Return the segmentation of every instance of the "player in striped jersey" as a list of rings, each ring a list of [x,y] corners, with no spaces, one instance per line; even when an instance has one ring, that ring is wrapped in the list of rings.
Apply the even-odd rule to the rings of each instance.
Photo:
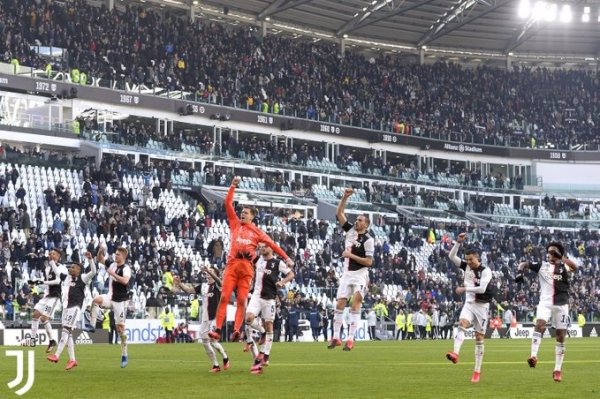
[[[50,250],[44,273],[46,280],[42,281],[32,282],[31,283],[46,285],[45,296],[35,305],[31,325],[31,337],[30,346],[36,346],[37,338],[37,333],[40,321],[41,321],[48,335],[49,343],[45,353],[50,353],[57,343],[52,337],[52,328],[49,321],[53,316],[56,306],[61,303],[62,291],[62,283],[67,276],[67,271],[65,267],[59,263],[62,254],[58,248],[54,248]]]
[[[552,242],[547,245],[546,262],[523,262],[519,264],[515,282],[524,282],[524,269],[529,269],[537,273],[540,287],[540,297],[536,312],[536,321],[531,346],[531,354],[527,361],[531,368],[536,368],[538,351],[547,322],[551,319],[556,330],[555,365],[553,373],[553,380],[559,383],[562,379],[561,370],[565,352],[565,339],[567,327],[570,323],[569,316],[569,273],[575,270],[577,266],[575,262],[566,257],[564,248],[560,242]]]
[[[182,283],[179,276],[175,276],[174,281],[174,288],[179,289],[190,294],[198,293],[201,297],[202,306],[200,336],[206,352],[213,365],[209,372],[220,372],[221,370],[216,356],[215,349],[220,353],[223,359],[223,369],[227,370],[230,366],[228,355],[221,344],[215,339],[209,336],[208,332],[214,329],[217,309],[221,296],[221,281],[218,275],[218,270],[212,267],[203,266],[202,271],[207,282],[194,287],[190,284]]]
[[[62,352],[65,346],[68,348],[69,360],[66,366],[65,370],[69,370],[78,365],[75,355],[75,346],[72,335],[72,330],[78,322],[85,297],[85,291],[88,284],[93,278],[96,273],[96,265],[91,253],[87,252],[85,255],[90,265],[90,272],[81,275],[83,266],[79,263],[73,262],[69,269],[69,275],[66,280],[67,291],[65,295],[67,304],[63,310],[62,319],[62,335],[55,354],[48,356],[47,359],[52,362],[57,363]]]
[[[252,337],[252,333],[251,329],[262,330],[257,318],[260,314],[264,321],[266,333],[265,341],[260,350],[250,371],[255,374],[262,374],[262,365],[268,364],[273,338],[273,323],[275,315],[276,298],[278,289],[283,287],[294,278],[295,274],[285,262],[273,256],[273,249],[265,245],[261,244],[259,248],[261,256],[257,259],[256,266],[254,288],[252,294],[246,313],[246,336],[255,349],[256,345]],[[281,274],[285,277],[280,279]]]
[[[353,188],[347,186],[336,210],[336,217],[345,233],[345,249],[342,253],[344,260],[344,269],[336,295],[336,305],[334,313],[332,338],[328,344],[328,349],[333,349],[337,346],[341,346],[340,332],[343,322],[344,310],[350,297],[349,326],[348,336],[343,348],[344,351],[350,351],[354,346],[354,336],[360,320],[360,311],[363,300],[368,290],[369,278],[369,269],[373,264],[373,258],[375,245],[374,240],[369,233],[370,220],[367,214],[357,215],[354,225],[350,223],[345,214],[346,203],[353,193]]]
[[[473,325],[475,332],[475,364],[471,382],[478,383],[480,379],[480,374],[484,351],[484,341],[487,324],[489,317],[489,305],[493,298],[492,274],[490,269],[481,264],[478,252],[470,247],[464,251],[465,260],[461,260],[457,255],[459,249],[466,237],[466,233],[460,233],[457,238],[449,254],[449,260],[464,271],[463,281],[464,285],[456,288],[455,292],[460,295],[465,293],[465,301],[459,317],[459,322],[454,341],[454,349],[446,354],[446,358],[456,364],[459,358],[459,353],[464,340],[467,329]]]
[[[121,344],[121,368],[126,367],[128,363],[127,340],[127,336],[125,328],[126,312],[126,307],[129,297],[129,293],[128,284],[131,277],[131,267],[126,262],[128,251],[126,247],[118,247],[115,253],[115,261],[106,270],[110,277],[108,294],[98,295],[93,299],[90,315],[90,319],[93,324],[96,319],[99,306],[106,309],[111,307],[114,313],[116,328],[120,338]],[[87,330],[91,332],[95,331],[94,326],[90,326]]]

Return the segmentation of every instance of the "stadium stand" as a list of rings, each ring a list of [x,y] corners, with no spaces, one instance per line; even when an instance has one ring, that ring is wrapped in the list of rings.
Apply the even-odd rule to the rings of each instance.
[[[122,146],[123,150],[145,154],[175,154],[168,160],[155,155],[152,161],[134,163],[129,157],[106,152],[92,162],[57,162],[40,165],[40,159],[5,145],[0,170],[0,220],[3,227],[0,255],[0,313],[5,320],[26,319],[40,294],[23,282],[38,277],[46,249],[63,247],[67,258],[80,259],[83,251],[106,246],[110,257],[121,243],[129,244],[134,272],[129,310],[132,317],[145,317],[149,298],[174,305],[176,313],[185,315],[187,305],[162,283],[167,270],[179,273],[185,282],[199,279],[199,267],[207,262],[222,265],[230,243],[222,205],[211,199],[182,192],[180,185],[203,186],[217,190],[238,173],[244,177],[240,189],[245,194],[269,192],[336,204],[346,183],[358,185],[350,201],[358,212],[376,204],[417,208],[412,216],[393,220],[374,218],[371,230],[376,239],[375,267],[370,271],[373,284],[365,301],[365,309],[383,299],[392,320],[399,309],[415,310],[424,302],[455,315],[462,301],[451,289],[459,277],[446,258],[450,237],[468,228],[470,241],[482,251],[483,262],[493,270],[498,292],[497,303],[515,306],[520,320],[531,319],[536,290],[512,282],[516,260],[541,257],[544,245],[554,236],[564,242],[569,254],[582,265],[573,280],[572,311],[584,310],[589,320],[599,319],[598,231],[581,224],[566,231],[555,221],[593,222],[600,220],[598,201],[547,195],[527,199],[520,208],[502,202],[501,193],[522,193],[525,177],[512,178],[455,163],[436,163],[423,169],[416,156],[399,155],[390,161],[363,148],[344,146],[333,160],[316,142],[281,143],[252,132],[227,133],[216,143],[211,128],[175,122],[172,134],[165,136],[148,119],[132,116],[105,124],[92,117],[81,117],[82,137],[93,144]],[[362,56],[348,51],[341,62],[330,46],[268,36],[261,42],[245,29],[204,22],[191,25],[135,7],[110,11],[76,0],[67,9],[61,2],[4,1],[4,29],[0,47],[6,63],[17,58],[20,64],[44,70],[48,62],[27,45],[35,41],[64,48],[70,56],[63,63],[51,65],[52,74],[64,73],[72,80],[75,67],[120,89],[124,82],[141,85],[152,91],[162,88],[194,100],[413,135],[493,145],[568,149],[576,144],[598,149],[600,114],[593,112],[597,76],[586,71],[540,70],[521,68],[507,71],[484,67],[469,69],[454,64],[398,65],[395,57],[381,56],[376,69]],[[262,206],[258,223],[273,235],[296,260],[296,278],[282,302],[295,301],[305,312],[315,304],[330,310],[341,267],[342,236],[334,221],[295,215],[283,205]],[[228,166],[227,159],[281,171],[254,175],[240,165]],[[105,291],[107,276],[102,270],[94,283],[95,291]],[[463,215],[449,220],[450,211],[478,214],[477,223]],[[430,210],[443,211],[444,221],[425,217]],[[313,173],[314,181],[292,177],[297,171]],[[315,65],[301,65],[295,61],[309,56]],[[91,19],[100,21],[89,30],[81,28]],[[157,46],[142,46],[141,35]],[[498,94],[494,97],[486,95],[492,87]],[[191,71],[201,69],[199,80]]]

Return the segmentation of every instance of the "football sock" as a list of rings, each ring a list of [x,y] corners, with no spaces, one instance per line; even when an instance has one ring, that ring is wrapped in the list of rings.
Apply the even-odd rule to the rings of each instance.
[[[251,349],[253,356],[253,358],[255,358],[257,357],[259,353],[258,346],[256,344],[252,344],[254,345],[251,345]]]
[[[482,342],[480,343],[476,343],[475,348],[475,364],[474,371],[476,372],[480,372],[482,363],[482,361],[484,354],[484,343]]]
[[[537,354],[541,343],[542,337],[542,333],[534,331],[532,336],[531,347],[531,356],[533,357],[537,357]]]
[[[464,327],[460,326],[458,326],[456,336],[455,334],[454,343],[454,353],[459,354],[460,350],[465,338],[465,333],[466,331]]]
[[[223,358],[224,359],[228,358],[228,356],[225,350],[222,345],[218,342],[213,340],[213,341],[210,342],[211,346],[219,352]]]
[[[565,343],[558,343],[557,341],[555,348],[555,365],[554,369],[555,371],[559,370],[560,372],[562,365],[563,361],[566,347]]]
[[[67,344],[71,334],[67,330],[63,330],[61,338],[58,344],[57,350],[56,350],[55,354],[56,356],[60,356],[60,355]]]
[[[70,333],[69,336],[67,343],[67,348],[70,360],[75,360],[75,351],[74,347],[75,347],[72,335]]]
[[[268,356],[270,353],[271,348],[273,343],[273,332],[267,332],[266,335],[266,339],[264,347],[263,353]]]
[[[351,310],[350,313],[350,319],[349,336],[346,338],[349,340],[354,340],[355,333],[357,328],[360,321],[360,311],[355,311]]]
[[[47,320],[43,322],[43,327],[44,327],[47,334],[49,340],[53,340],[53,334],[51,323],[48,321],[50,320]]]
[[[213,349],[212,345],[208,339],[203,339],[202,342],[206,352],[213,365],[214,366],[218,366],[219,364],[217,360],[216,354]]]
[[[333,332],[332,339],[339,339],[340,337],[340,330],[343,323],[343,310],[337,310],[337,308],[334,312],[333,328]]]
[[[246,324],[245,331],[245,336],[246,334],[245,341],[247,343],[254,343],[254,341],[252,337],[252,329],[251,325]]]
[[[97,315],[99,307],[96,303],[92,302],[91,308],[90,311],[90,326],[93,328],[95,328],[96,321],[97,319]]]
[[[32,319],[31,326],[31,338],[36,338],[38,330],[39,324],[39,319]]]
[[[121,333],[123,334],[120,334],[122,356],[127,356],[127,337],[126,333]]]

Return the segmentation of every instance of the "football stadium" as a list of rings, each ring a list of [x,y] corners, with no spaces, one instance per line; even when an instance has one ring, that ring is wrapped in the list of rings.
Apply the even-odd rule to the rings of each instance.
[[[600,398],[600,283],[600,0],[0,0],[0,398],[64,399],[179,398],[533,398]]]

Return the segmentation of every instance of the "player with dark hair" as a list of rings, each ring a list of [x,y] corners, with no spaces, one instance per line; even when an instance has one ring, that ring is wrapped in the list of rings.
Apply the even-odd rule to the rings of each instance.
[[[553,372],[553,380],[559,383],[562,379],[561,370],[565,352],[565,337],[569,323],[569,273],[575,270],[577,266],[575,262],[566,257],[564,248],[560,242],[550,242],[547,246],[546,262],[523,262],[519,264],[515,282],[519,283],[524,281],[524,269],[529,269],[537,273],[540,287],[540,296],[536,312],[536,322],[531,344],[531,354],[527,361],[531,368],[535,368],[537,364],[537,354],[547,322],[551,319],[556,330],[555,365]]]
[[[262,373],[262,365],[268,364],[271,349],[273,341],[273,323],[275,316],[277,290],[283,287],[294,278],[295,274],[283,261],[275,257],[271,248],[261,244],[260,249],[261,255],[256,263],[256,275],[253,292],[246,313],[246,337],[255,348],[256,345],[252,337],[252,329],[260,331],[261,327],[256,317],[260,315],[264,321],[265,327],[265,341],[260,350],[251,369],[251,373],[258,374]]]
[[[351,298],[351,307],[349,313],[349,327],[348,336],[343,349],[348,352],[353,348],[355,331],[360,321],[360,310],[367,291],[369,280],[369,268],[373,263],[374,247],[374,240],[368,232],[370,221],[367,215],[359,215],[356,219],[354,225],[348,222],[345,212],[346,203],[354,190],[349,187],[345,189],[336,211],[336,216],[346,234],[345,239],[345,249],[342,254],[344,258],[344,271],[340,280],[336,296],[336,307],[334,313],[333,331],[332,338],[327,347],[331,349],[341,345],[340,332],[343,322],[343,314],[349,298]]]
[[[48,335],[49,343],[45,353],[49,353],[57,346],[57,342],[52,338],[52,328],[49,321],[53,315],[57,305],[61,303],[62,299],[62,283],[66,278],[68,273],[65,267],[59,263],[61,256],[61,251],[57,248],[52,248],[49,253],[44,272],[45,280],[41,281],[31,281],[32,284],[37,284],[46,285],[45,296],[35,305],[31,325],[31,335],[30,346],[36,346],[37,340],[37,332],[41,321]]]
[[[227,354],[223,347],[217,340],[210,337],[209,333],[214,326],[217,308],[221,297],[221,281],[218,275],[218,270],[213,267],[202,267],[203,276],[207,281],[194,287],[190,284],[182,283],[179,276],[175,276],[174,281],[174,286],[190,294],[199,294],[201,297],[202,307],[201,318],[200,337],[206,352],[213,365],[209,372],[215,373],[221,371],[215,351],[215,349],[220,353],[223,359],[223,369],[227,370],[230,366],[230,362]]]
[[[69,370],[78,365],[75,355],[75,346],[72,334],[72,330],[78,322],[85,297],[85,292],[87,285],[93,278],[96,273],[96,266],[91,253],[87,252],[85,256],[88,260],[90,265],[90,270],[88,273],[81,275],[83,266],[79,263],[73,262],[69,269],[69,275],[65,281],[68,287],[66,295],[67,304],[63,311],[62,318],[62,325],[63,329],[61,338],[55,353],[47,357],[49,361],[57,363],[62,352],[65,346],[68,348],[69,360],[66,366],[65,370]]]
[[[256,209],[251,207],[244,207],[239,218],[236,214],[233,204],[234,192],[241,180],[238,175],[233,179],[225,200],[225,207],[231,231],[231,245],[224,274],[221,299],[217,309],[215,330],[208,333],[211,338],[220,339],[222,326],[226,316],[227,306],[233,290],[237,288],[236,297],[237,305],[235,317],[234,330],[230,337],[230,341],[237,341],[241,334],[240,330],[244,319],[247,299],[254,275],[253,260],[256,255],[256,249],[259,243],[263,243],[273,249],[286,263],[291,268],[294,264],[293,260],[263,231],[252,223],[257,213]]]
[[[476,250],[469,248],[464,251],[466,260],[462,260],[456,255],[466,237],[466,233],[460,233],[457,238],[449,254],[449,260],[464,271],[464,286],[457,287],[455,291],[458,294],[466,293],[465,302],[459,317],[459,322],[454,340],[454,349],[446,354],[446,358],[456,364],[459,358],[459,353],[465,338],[466,330],[472,326],[474,327],[476,340],[475,349],[475,364],[471,382],[479,383],[481,368],[484,352],[484,341],[489,315],[489,307],[493,297],[493,289],[490,283],[492,279],[491,270],[480,263],[479,255]]]
[[[128,284],[131,277],[131,267],[126,262],[128,254],[127,248],[123,247],[117,247],[115,254],[115,261],[106,269],[107,273],[110,277],[108,294],[98,295],[93,299],[90,315],[90,319],[91,323],[95,323],[99,307],[113,309],[117,331],[120,338],[121,346],[121,368],[126,367],[128,363],[127,340],[127,335],[125,330],[126,310],[126,306],[129,299],[129,293]],[[89,331],[94,331],[94,326],[92,325]],[[103,262],[103,260],[98,259],[99,262]]]

